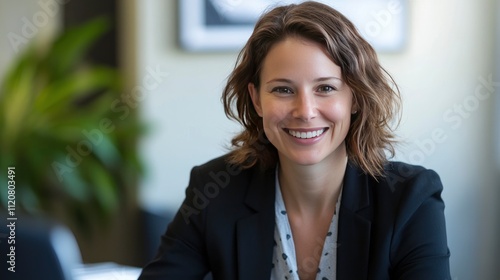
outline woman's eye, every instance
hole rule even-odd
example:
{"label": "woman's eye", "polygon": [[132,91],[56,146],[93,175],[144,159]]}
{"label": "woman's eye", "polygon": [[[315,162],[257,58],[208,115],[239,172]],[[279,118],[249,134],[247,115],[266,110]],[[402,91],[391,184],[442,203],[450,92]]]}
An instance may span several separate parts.
{"label": "woman's eye", "polygon": [[328,85],[323,85],[319,87],[318,86],[318,91],[321,92],[329,92],[334,91],[337,89],[333,87]]}
{"label": "woman's eye", "polygon": [[282,94],[289,94],[293,93],[290,88],[284,87],[276,87],[272,89],[272,92]]}

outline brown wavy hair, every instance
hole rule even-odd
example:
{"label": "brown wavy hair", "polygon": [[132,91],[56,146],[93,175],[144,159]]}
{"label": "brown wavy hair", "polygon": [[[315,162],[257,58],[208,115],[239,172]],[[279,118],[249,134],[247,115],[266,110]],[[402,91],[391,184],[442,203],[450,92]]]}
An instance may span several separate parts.
{"label": "brown wavy hair", "polygon": [[316,42],[324,46],[332,61],[340,67],[343,79],[351,89],[353,94],[353,106],[358,110],[352,117],[350,128],[345,140],[349,161],[359,166],[365,172],[374,177],[383,176],[383,167],[387,160],[386,150],[394,157],[395,136],[390,125],[395,115],[399,115],[401,101],[398,87],[388,72],[380,65],[376,53],[369,43],[365,41],[351,22],[338,11],[327,5],[311,1],[301,3],[276,7],[263,14],[256,23],[253,33],[239,54],[233,71],[229,76],[221,97],[227,117],[243,124],[244,130],[233,138],[231,142],[233,148],[229,155],[229,162],[248,168],[258,163],[266,167],[274,166],[278,160],[276,148],[268,141],[263,131],[263,123],[252,104],[247,84],[252,83],[258,88],[260,84],[260,74],[265,57],[272,46],[290,36],[295,36]]}

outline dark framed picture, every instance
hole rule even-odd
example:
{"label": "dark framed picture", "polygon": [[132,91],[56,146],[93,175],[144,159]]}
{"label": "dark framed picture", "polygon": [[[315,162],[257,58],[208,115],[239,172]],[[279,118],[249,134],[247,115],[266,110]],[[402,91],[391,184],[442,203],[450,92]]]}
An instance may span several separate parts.
{"label": "dark framed picture", "polygon": [[[304,2],[298,0],[292,1],[258,0],[179,0],[179,36],[181,47],[188,51],[202,52],[211,51],[237,51],[242,48],[244,44],[251,34],[255,23],[262,12],[277,5]],[[400,51],[404,48],[407,39],[408,15],[408,4],[406,0],[319,0],[321,2],[331,6],[346,15],[357,27],[366,40],[370,42],[378,52],[395,52]]]}

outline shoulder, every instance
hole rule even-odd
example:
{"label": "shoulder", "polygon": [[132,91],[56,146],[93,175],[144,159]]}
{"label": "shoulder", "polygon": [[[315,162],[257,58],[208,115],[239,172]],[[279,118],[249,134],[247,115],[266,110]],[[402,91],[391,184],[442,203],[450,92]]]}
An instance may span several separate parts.
{"label": "shoulder", "polygon": [[421,166],[394,161],[388,161],[384,166],[383,176],[375,178],[367,174],[354,164],[350,163],[346,173],[347,183],[350,187],[352,193],[356,196],[367,196],[377,200],[383,200],[387,203],[398,203],[406,197],[412,197],[416,199],[428,197],[434,193],[440,193],[443,188],[438,174],[434,171]]}
{"label": "shoulder", "polygon": [[388,180],[393,179],[392,183],[401,183],[406,181],[410,181],[416,179],[427,178],[435,180],[439,180],[439,176],[434,170],[425,168],[426,167],[395,161],[388,161],[384,167],[384,172]]}
{"label": "shoulder", "polygon": [[256,166],[249,168],[242,168],[241,166],[229,163],[227,154],[213,159],[203,164],[193,167],[191,171],[190,182],[186,192],[187,197],[196,193],[198,201],[211,201],[206,203],[213,212],[217,209],[225,209],[229,204],[241,207],[247,195],[255,193],[255,188],[260,189],[264,182],[268,183],[271,177],[266,175],[268,172],[260,167]]}
{"label": "shoulder", "polygon": [[252,176],[252,170],[244,169],[239,166],[231,164],[227,161],[227,156],[223,155],[199,165],[193,167],[190,174],[189,183],[185,191],[185,198],[179,210],[179,215],[186,224],[192,224],[201,226],[206,218],[207,212],[215,213],[229,204],[233,204],[242,203],[248,186],[248,182]]}
{"label": "shoulder", "polygon": [[229,184],[234,184],[243,180],[244,180],[253,174],[255,168],[245,169],[238,165],[230,163],[227,155],[223,155],[216,158],[210,160],[200,165],[194,166],[191,171],[191,183],[194,183],[198,185],[209,184],[214,183],[221,188],[226,188]]}
{"label": "shoulder", "polygon": [[384,176],[380,183],[386,186],[394,195],[409,196],[417,196],[426,197],[438,192],[439,194],[443,188],[439,175],[434,170],[425,168],[424,166],[413,165],[401,162],[394,161],[390,161],[385,165],[384,172]]}
{"label": "shoulder", "polygon": [[227,155],[224,155],[211,159],[208,161],[193,167],[192,171],[196,172],[199,174],[207,174],[207,175],[212,172],[219,172],[223,171],[228,173],[235,174],[240,173],[242,170],[239,166],[230,164],[227,159]]}
{"label": "shoulder", "polygon": [[385,169],[385,177],[380,181],[380,185],[385,191],[385,195],[377,197],[381,200],[392,200],[393,211],[397,216],[397,223],[404,224],[412,217],[418,213],[422,212],[423,207],[432,207],[437,211],[436,214],[443,211],[444,205],[441,195],[443,188],[439,175],[433,170],[421,166],[404,163],[391,161],[386,164]]}
{"label": "shoulder", "polygon": [[355,210],[370,206],[365,209],[379,219],[390,221],[397,219],[405,220],[415,213],[425,202],[429,202],[442,205],[441,193],[443,189],[439,176],[435,171],[419,166],[400,162],[390,161],[384,165],[384,176],[375,178],[365,173],[358,167],[351,165],[346,172],[347,177],[346,184],[344,191],[346,198],[342,200],[342,204],[346,203],[347,208]]}

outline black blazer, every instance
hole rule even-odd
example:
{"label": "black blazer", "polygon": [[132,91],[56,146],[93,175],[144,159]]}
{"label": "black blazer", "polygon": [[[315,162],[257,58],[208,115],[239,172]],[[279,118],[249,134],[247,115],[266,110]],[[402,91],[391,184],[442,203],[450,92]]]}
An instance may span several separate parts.
{"label": "black blazer", "polygon": [[[256,167],[246,170],[230,165],[221,157],[192,169],[189,186],[186,191],[186,198],[174,219],[163,236],[157,256],[152,262],[145,266],[139,279],[200,280],[210,271],[216,280],[251,280],[270,279],[274,241],[273,236],[275,224],[274,208],[275,196],[275,168],[267,170]],[[434,171],[398,162],[389,162],[385,168],[386,176],[377,181],[349,162],[345,173],[339,221],[337,257],[337,280],[386,279],[438,280],[451,279],[449,269],[449,251],[447,245],[443,202],[441,198],[442,185],[438,176]]]}

